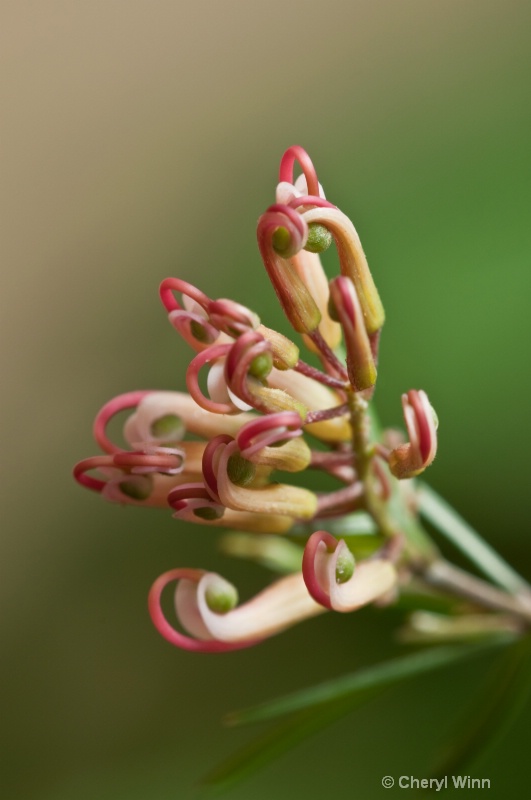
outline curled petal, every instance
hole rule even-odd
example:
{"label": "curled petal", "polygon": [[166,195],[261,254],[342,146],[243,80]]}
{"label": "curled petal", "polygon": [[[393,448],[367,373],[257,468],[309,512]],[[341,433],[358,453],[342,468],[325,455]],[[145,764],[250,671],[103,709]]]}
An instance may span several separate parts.
{"label": "curled petal", "polygon": [[328,608],[342,612],[348,612],[373,602],[390,591],[397,583],[397,574],[393,563],[388,559],[377,557],[363,561],[356,565],[344,540],[337,540],[325,531],[317,531],[308,540],[303,559],[303,576],[309,592],[316,601]]}
{"label": "curled petal", "polygon": [[274,358],[272,354],[272,348],[270,344],[259,331],[250,331],[241,336],[233,345],[226,359],[225,366],[225,376],[228,387],[240,400],[258,410],[268,413],[273,413],[279,411],[296,411],[301,418],[306,417],[307,410],[304,404],[294,399],[286,392],[270,387],[266,383],[272,368]]}
{"label": "curled petal", "polygon": [[351,279],[342,275],[337,277],[330,282],[330,298],[333,309],[343,329],[347,354],[347,368],[350,381],[355,391],[360,391],[371,387],[375,384],[377,375],[371,347],[365,324],[361,307],[355,287]]}
{"label": "curled petal", "polygon": [[[269,385],[283,391],[297,401],[305,404],[310,411],[321,411],[325,409],[336,407],[342,400],[335,391],[307,376],[293,370],[283,371],[273,369],[268,379]],[[347,417],[343,415],[335,418],[309,424],[304,427],[306,431],[317,438],[330,443],[350,441],[352,436],[351,427]]]}
{"label": "curled petal", "polygon": [[382,304],[368,265],[358,234],[351,221],[339,209],[321,208],[315,208],[301,214],[308,224],[319,223],[326,227],[333,235],[336,245],[342,274],[350,278],[354,283],[361,305],[367,331],[369,335],[373,334],[381,328],[384,322],[385,316]]}
{"label": "curled petal", "polygon": [[238,447],[245,458],[250,458],[262,449],[302,435],[301,418],[296,412],[279,412],[252,421],[243,426],[237,436]]}
{"label": "curled petal", "polygon": [[185,584],[191,584],[191,589],[197,586],[202,577],[207,574],[204,570],[183,569],[175,569],[165,573],[158,578],[151,587],[148,598],[148,608],[154,626],[163,637],[172,644],[180,648],[194,652],[213,653],[226,652],[251,646],[257,642],[252,641],[232,644],[207,638],[203,640],[192,638],[176,630],[167,620],[162,610],[161,603],[162,593],[167,585],[176,581]]}
{"label": "curled petal", "polygon": [[257,314],[256,314],[244,306],[232,300],[224,299],[219,299],[214,301],[210,301],[208,305],[208,315],[211,322],[217,329],[232,337],[237,337],[247,331],[256,329],[260,324],[260,320]]}
{"label": "curled petal", "polygon": [[[167,497],[169,492],[179,484],[200,477],[195,473],[167,474],[162,474],[158,471],[147,474],[137,474],[133,473],[134,465],[140,464],[138,454],[121,453],[113,456],[109,455],[98,456],[86,459],[76,464],[73,471],[74,477],[82,486],[101,493],[106,499],[123,504],[157,507],[167,507]],[[163,467],[171,469],[170,463],[159,460],[156,466],[157,470]],[[105,479],[96,477],[89,474],[93,469],[105,475]],[[130,460],[124,458],[125,456],[135,456]],[[150,467],[154,466],[152,461]]]}
{"label": "curled petal", "polygon": [[184,463],[184,451],[175,449],[158,447],[151,448],[149,452],[134,451],[117,453],[113,458],[114,465],[121,468],[129,469],[132,474],[137,474],[162,473],[168,475],[176,475],[183,471]]}
{"label": "curled petal", "polygon": [[[302,194],[298,191],[286,202],[291,208],[296,209],[303,207],[336,208],[336,206],[325,199],[322,193],[322,186],[319,184],[321,195],[317,196],[308,194],[304,185],[302,188]],[[296,190],[300,181],[297,179],[295,186]]]}
{"label": "curled petal", "polygon": [[253,510],[247,511],[241,511],[227,508],[214,500],[201,481],[171,487],[176,490],[166,493],[167,500],[165,505],[169,504],[175,509],[174,518],[185,521],[205,525],[259,533],[283,534],[288,532],[293,524],[293,518],[288,515],[260,513]]}
{"label": "curled petal", "polygon": [[109,440],[106,432],[106,428],[112,417],[124,410],[138,407],[143,400],[152,393],[148,390],[140,390],[119,395],[106,403],[100,410],[97,415],[93,427],[93,433],[96,441],[103,451],[107,453],[115,453],[119,452],[123,449]]}
{"label": "curled petal", "polygon": [[[262,258],[272,284],[286,316],[296,331],[303,333],[309,333],[318,327],[321,317],[318,307],[310,292],[287,259],[302,249],[307,239],[308,230],[306,224],[298,212],[283,204],[277,204],[270,207],[259,219],[257,231],[258,243]],[[279,244],[279,233],[282,233],[282,240]]]}
{"label": "curled petal", "polygon": [[186,342],[192,346],[197,351],[204,350],[217,340],[220,334],[219,330],[210,323],[205,316],[196,312],[187,310],[172,310],[168,316],[170,321],[173,326]]}
{"label": "curled petal", "polygon": [[[177,432],[176,436],[181,439],[187,432],[208,439],[225,432],[233,437],[244,424],[256,418],[257,416],[245,413],[238,416],[224,415],[205,410],[199,406],[190,395],[180,392],[150,392],[138,404],[136,412],[129,417],[125,424],[124,435],[127,441],[132,445],[137,442],[168,442],[167,431],[162,432],[170,423]],[[179,447],[187,446],[192,443],[179,442]],[[160,437],[155,435],[161,433]]]}
{"label": "curled petal", "polygon": [[202,467],[203,477],[206,490],[215,502],[221,503],[218,492],[217,475],[217,471],[219,460],[223,447],[233,441],[232,437],[224,434],[217,436],[208,443],[203,454]]}
{"label": "curled petal", "polygon": [[194,483],[187,483],[174,488],[168,495],[168,504],[175,510],[174,517],[178,519],[184,519],[203,522],[204,521],[211,522],[219,520],[223,515],[225,510],[223,505],[218,501],[214,500],[201,481]]}
{"label": "curled petal", "polygon": [[[337,545],[337,541],[332,535],[325,531],[316,531],[308,540],[304,550],[302,568],[303,579],[310,595],[317,602],[324,607],[330,609],[332,608],[328,591],[322,586],[326,586],[326,575],[324,574],[322,552],[332,552]],[[323,574],[318,577],[317,573],[318,566]]]}
{"label": "curled petal", "polygon": [[243,401],[228,387],[225,376],[225,358],[213,363],[208,373],[207,380],[207,387],[210,399],[217,403],[232,403],[235,408],[241,411],[247,411],[252,409],[252,405]]}
{"label": "curled petal", "polygon": [[392,473],[399,479],[415,477],[431,464],[435,457],[437,448],[437,421],[435,413],[424,391],[411,390],[402,396],[403,411],[409,438],[409,443],[396,447],[389,455],[389,466]]}
{"label": "curled petal", "polygon": [[105,480],[94,477],[88,474],[91,470],[97,469],[101,471],[113,467],[113,461],[112,456],[98,456],[85,459],[79,462],[74,466],[73,473],[75,480],[81,485],[94,491],[101,492],[104,488],[106,484]]}
{"label": "curled petal", "polygon": [[256,511],[267,514],[278,515],[284,515],[297,519],[308,519],[314,516],[317,506],[317,498],[315,494],[305,489],[280,483],[257,488],[250,488],[234,484],[229,477],[229,467],[228,462],[231,456],[239,453],[237,442],[233,442],[224,446],[219,458],[217,473],[217,490],[222,503],[227,507],[243,511]]}
{"label": "curled petal", "polygon": [[[150,592],[148,604],[152,621],[160,634],[175,646],[198,652],[221,652],[251,646],[303,620],[322,613],[323,609],[309,597],[300,573],[278,580],[246,603],[226,611],[212,610],[218,599],[226,596],[231,604],[235,593],[235,589],[219,575],[198,570],[178,569],[165,573],[154,584]],[[195,638],[191,638],[176,630],[167,620],[162,611],[161,604],[162,593],[166,586],[175,581],[179,581],[175,594],[175,606],[177,615],[181,623]]]}
{"label": "curled petal", "polygon": [[[270,345],[258,331],[249,331],[241,336],[230,349],[225,362],[225,376],[227,384],[237,397],[252,406],[259,408],[262,403],[258,403],[252,387],[253,371],[263,380],[269,374],[273,362]],[[255,364],[257,369],[253,369]]]}
{"label": "curled petal", "polygon": [[263,417],[244,426],[238,435],[237,440],[238,446],[243,457],[259,464],[289,472],[296,472],[306,469],[311,461],[311,450],[302,438],[301,421],[299,415],[294,412],[280,412]]}
{"label": "curled petal", "polygon": [[238,409],[230,402],[217,402],[205,396],[201,390],[199,384],[199,370],[205,365],[213,362],[220,358],[226,357],[231,349],[231,345],[226,344],[224,345],[214,345],[198,354],[189,364],[186,374],[186,384],[191,396],[200,407],[213,413],[220,414],[228,414],[237,413]]}
{"label": "curled petal", "polygon": [[[187,304],[184,298],[188,298],[196,304],[206,312],[210,299],[202,292],[194,286],[183,280],[174,278],[166,278],[162,282],[159,288],[160,299],[168,312],[187,310]],[[173,292],[179,292],[183,297],[183,306],[178,302]]]}
{"label": "curled petal", "polygon": [[334,208],[337,207],[325,199],[323,188],[319,182],[319,195],[309,194],[304,175],[300,175],[293,185],[284,181],[278,183],[276,189],[276,203],[287,205],[294,209],[298,209],[302,207],[321,207]]}

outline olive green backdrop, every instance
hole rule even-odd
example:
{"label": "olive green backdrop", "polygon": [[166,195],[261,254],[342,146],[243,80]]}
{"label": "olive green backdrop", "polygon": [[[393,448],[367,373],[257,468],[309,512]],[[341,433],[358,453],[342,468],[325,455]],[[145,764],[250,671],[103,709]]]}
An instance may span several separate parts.
{"label": "olive green backdrop", "polygon": [[[176,565],[219,569],[248,595],[270,580],[265,571],[218,555],[214,531],[177,524],[167,512],[114,507],[76,486],[69,475],[73,462],[96,452],[90,432],[93,415],[108,397],[135,388],[181,388],[190,351],[168,325],[156,292],[161,278],[173,274],[198,283],[211,296],[231,296],[257,310],[268,325],[287,331],[257,254],[254,229],[258,215],[272,201],[279,157],[288,145],[299,142],[310,151],[327,192],[356,222],[387,309],[377,401],[385,423],[401,423],[400,392],[425,387],[440,417],[440,452],[428,477],[505,556],[531,577],[531,543],[529,535],[531,168],[530,51],[531,5],[523,0],[298,0],[193,2],[162,0],[4,0],[1,5],[3,122],[2,431],[1,638],[1,770],[6,798],[25,800],[162,800],[192,797],[196,780],[253,733],[222,728],[224,712],[385,657],[400,648],[392,640],[396,620],[369,609],[353,617],[323,616],[250,651],[215,657],[178,652],[157,636],[148,619],[145,594],[156,575]],[[387,796],[380,783],[382,775],[427,775],[432,754],[488,667],[485,659],[405,685],[320,735],[227,796],[234,798],[378,798]],[[492,779],[491,797],[520,798],[529,780],[529,707],[512,734],[469,774]]]}

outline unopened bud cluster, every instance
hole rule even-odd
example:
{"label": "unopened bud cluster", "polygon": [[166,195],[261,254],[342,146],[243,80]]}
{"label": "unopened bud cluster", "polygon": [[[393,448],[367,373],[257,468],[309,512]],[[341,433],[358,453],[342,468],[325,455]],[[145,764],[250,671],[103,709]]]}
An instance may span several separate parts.
{"label": "unopened bud cluster", "polygon": [[[262,324],[257,313],[228,298],[214,299],[184,280],[169,277],[161,283],[160,297],[171,324],[193,350],[186,373],[187,393],[172,391],[134,391],[110,400],[95,417],[94,436],[103,453],[78,463],[73,472],[79,483],[120,504],[170,507],[175,519],[254,534],[296,535],[302,543],[300,569],[274,582],[248,602],[238,605],[237,590],[220,576],[204,570],[180,568],[167,572],[153,584],[149,599],[150,614],[159,632],[172,643],[192,651],[219,652],[248,646],[327,609],[344,612],[395,595],[400,557],[399,537],[390,520],[388,505],[396,490],[394,480],[415,477],[434,460],[437,444],[435,415],[424,391],[409,390],[402,398],[407,437],[390,449],[385,431],[381,443],[373,440],[367,409],[376,385],[378,353],[384,310],[357,233],[350,219],[326,198],[308,153],[293,146],[282,157],[275,201],[259,218],[257,229],[258,249],[281,306],[298,339],[294,341]],[[332,519],[337,532],[343,517],[360,512],[373,518],[381,542],[368,558],[356,558],[346,542],[321,529]],[[328,492],[311,491],[289,476],[312,469],[335,478],[339,488]],[[130,412],[123,429],[127,450],[111,440],[106,432],[109,420],[124,409]],[[179,626],[170,623],[160,607],[163,589],[175,582],[175,605]],[[329,281],[318,256],[331,246],[336,248],[340,273]],[[307,349],[311,363],[301,358],[300,347]],[[294,180],[295,163],[303,172]]]}

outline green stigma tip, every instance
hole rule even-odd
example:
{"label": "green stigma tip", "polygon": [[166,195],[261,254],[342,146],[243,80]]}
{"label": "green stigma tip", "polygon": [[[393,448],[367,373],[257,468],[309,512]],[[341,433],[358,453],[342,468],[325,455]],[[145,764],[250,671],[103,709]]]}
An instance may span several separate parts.
{"label": "green stigma tip", "polygon": [[288,249],[290,245],[291,239],[289,232],[285,227],[281,226],[273,231],[272,242],[273,248],[277,254],[281,255],[285,254]]}
{"label": "green stigma tip", "polygon": [[142,501],[146,499],[150,496],[152,488],[152,484],[150,479],[144,476],[143,480],[124,480],[119,483],[120,491],[125,495],[130,498],[138,501]]}
{"label": "green stigma tip", "polygon": [[213,341],[212,337],[204,326],[200,323],[193,319],[190,323],[190,330],[195,339],[202,343],[209,343]]}
{"label": "green stigma tip", "polygon": [[212,585],[208,587],[205,593],[206,602],[210,610],[216,613],[224,614],[232,610],[238,604],[238,592],[234,586],[225,581],[220,581],[219,585]]}
{"label": "green stigma tip", "polygon": [[256,468],[254,464],[241,456],[238,452],[229,457],[227,465],[227,473],[230,480],[233,484],[244,487],[251,483],[255,476],[256,472]]}
{"label": "green stigma tip", "polygon": [[152,422],[150,428],[151,435],[158,439],[162,439],[166,441],[173,441],[180,440],[183,436],[185,432],[185,427],[183,421],[178,415],[172,414],[166,414]]}
{"label": "green stigma tip", "polygon": [[332,235],[328,229],[319,223],[310,223],[308,226],[308,238],[304,248],[306,250],[313,253],[321,253],[327,250],[330,246],[332,242]]}
{"label": "green stigma tip", "polygon": [[331,319],[336,322],[340,322],[340,320],[336,305],[331,295],[330,296],[328,302],[328,313]]}
{"label": "green stigma tip", "polygon": [[213,521],[217,519],[221,518],[222,514],[219,510],[213,507],[209,506],[195,508],[193,511],[194,516],[195,516],[206,521]]}
{"label": "green stigma tip", "polygon": [[249,368],[249,372],[254,378],[263,379],[270,373],[273,366],[273,357],[271,353],[267,352],[255,357],[251,362]]}
{"label": "green stigma tip", "polygon": [[345,583],[351,578],[354,573],[355,567],[355,559],[352,553],[349,550],[345,549],[338,557],[336,564],[336,569],[335,573],[336,581],[339,584]]}

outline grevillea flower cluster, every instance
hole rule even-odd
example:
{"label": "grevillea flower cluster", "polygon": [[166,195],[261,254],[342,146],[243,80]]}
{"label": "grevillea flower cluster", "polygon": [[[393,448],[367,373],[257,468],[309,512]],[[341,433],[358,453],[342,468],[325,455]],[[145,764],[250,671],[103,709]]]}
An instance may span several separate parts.
{"label": "grevillea flower cluster", "polygon": [[[279,578],[249,601],[239,605],[236,588],[222,577],[206,570],[181,567],[168,571],[155,581],[149,595],[149,610],[155,627],[170,643],[192,651],[219,652],[248,647],[303,620],[329,610],[347,613],[372,602],[391,602],[397,593],[408,546],[392,511],[401,480],[415,477],[433,462],[437,448],[436,417],[425,392],[411,389],[401,396],[407,437],[393,430],[379,434],[371,422],[370,405],[377,378],[379,342],[384,319],[383,307],[354,224],[325,195],[309,156],[301,147],[293,146],[282,156],[275,202],[259,218],[257,228],[258,250],[284,313],[297,335],[297,342],[263,324],[255,312],[230,299],[214,299],[181,278],[165,278],[160,287],[160,297],[171,324],[194,351],[185,375],[188,392],[143,390],[122,394],[106,404],[95,417],[94,436],[103,453],[79,462],[73,471],[77,482],[116,503],[171,508],[175,519],[262,536],[286,537],[302,543],[299,569]],[[348,536],[341,537],[341,524],[358,516],[371,521],[375,533],[371,550],[360,557]],[[332,491],[312,491],[290,476],[310,470],[332,477],[338,484]],[[123,429],[127,450],[112,441],[106,430],[112,417],[127,409],[130,413]],[[336,248],[340,274],[328,280],[319,255],[332,245]],[[163,613],[161,598],[167,585],[174,585],[175,621]],[[297,163],[301,174],[293,179]]]}

